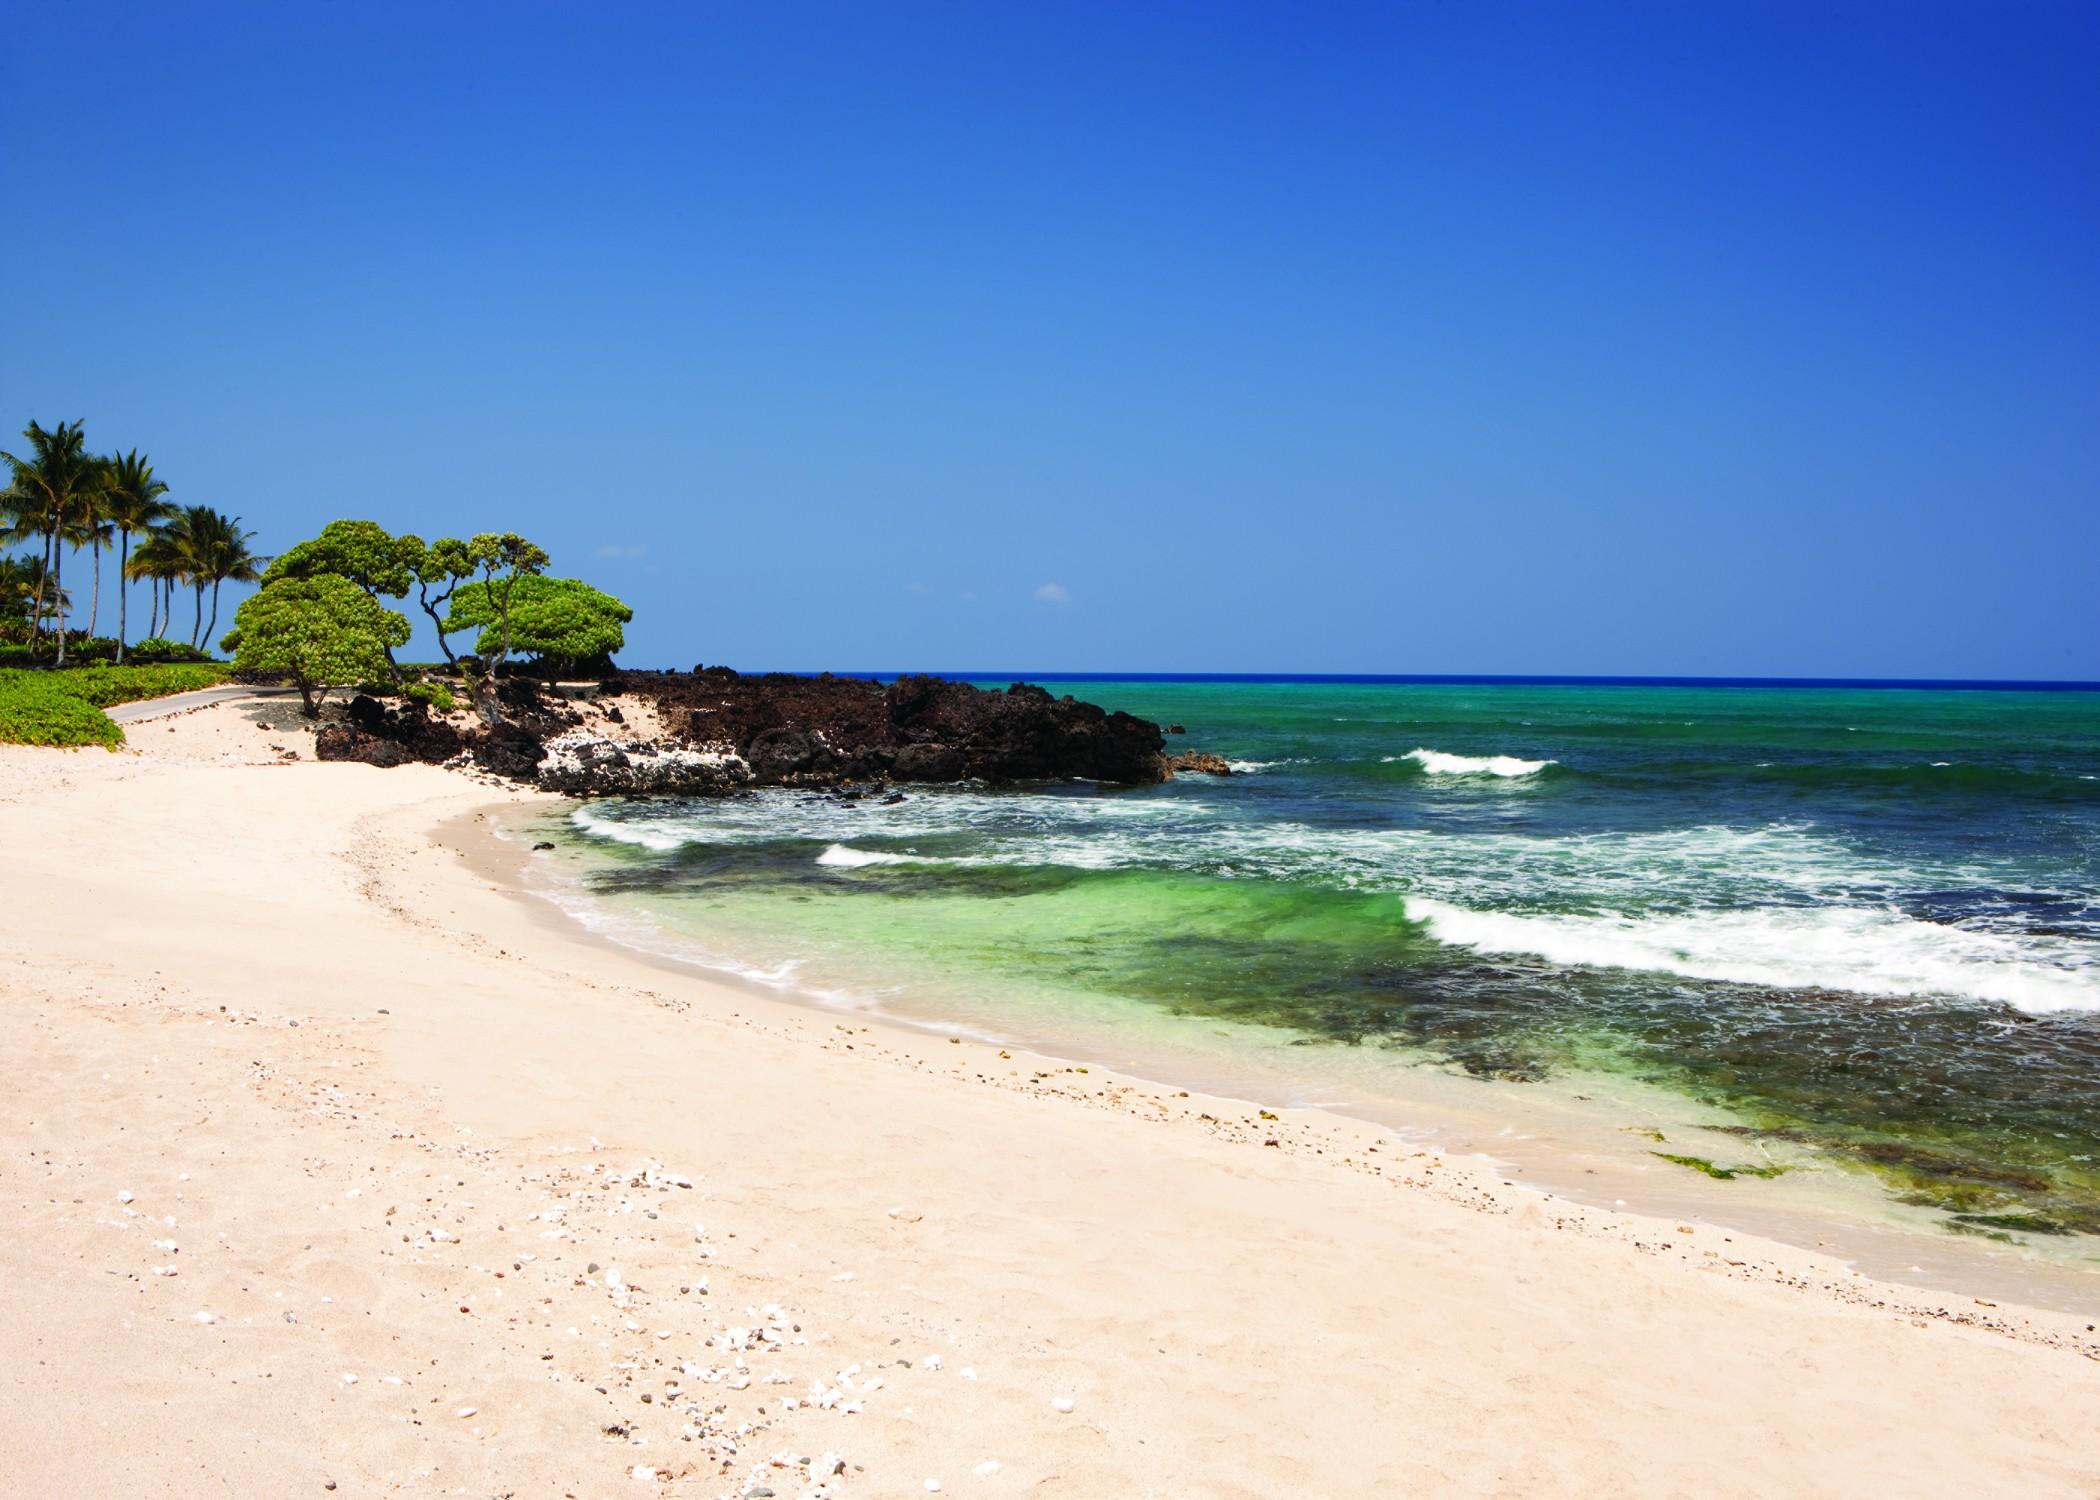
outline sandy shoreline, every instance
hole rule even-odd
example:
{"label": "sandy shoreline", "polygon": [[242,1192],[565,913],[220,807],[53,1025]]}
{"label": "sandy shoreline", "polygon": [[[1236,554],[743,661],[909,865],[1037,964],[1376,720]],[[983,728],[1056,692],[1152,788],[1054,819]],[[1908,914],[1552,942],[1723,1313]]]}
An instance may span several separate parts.
{"label": "sandy shoreline", "polygon": [[869,1027],[654,966],[543,922],[434,835],[489,804],[490,790],[436,769],[280,763],[248,709],[217,707],[134,732],[125,755],[0,750],[0,799],[11,863],[5,1192],[17,1222],[6,1243],[0,1476],[19,1494],[540,1494],[803,1495],[829,1475],[830,1493],[1019,1495],[1746,1494],[2100,1493],[2100,1342],[2083,1319],[1883,1286],[1816,1255],[1720,1230],[1579,1208],[1503,1185],[1475,1164],[1414,1153],[1377,1128],[1306,1111],[1267,1121],[1242,1106],[986,1046]]}

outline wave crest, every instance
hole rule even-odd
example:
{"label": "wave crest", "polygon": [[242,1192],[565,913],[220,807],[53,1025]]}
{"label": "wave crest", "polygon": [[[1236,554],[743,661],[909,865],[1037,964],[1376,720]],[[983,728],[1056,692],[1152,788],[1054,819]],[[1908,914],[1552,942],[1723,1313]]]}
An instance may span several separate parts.
{"label": "wave crest", "polygon": [[1527,955],[1563,965],[1667,972],[1698,979],[1797,989],[1832,989],[1873,996],[1941,996],[2008,1005],[2027,1012],[2100,1009],[2100,971],[2072,946],[1922,921],[1891,910],[1856,907],[1805,907],[1652,915],[1533,915],[1473,910],[1413,896],[1406,901],[1410,915],[1426,920],[1431,938],[1486,954]]}
{"label": "wave crest", "polygon": [[1428,775],[1487,775],[1506,778],[1531,776],[1559,763],[1554,759],[1530,760],[1504,755],[1475,757],[1454,754],[1419,747],[1403,755],[1383,757],[1383,763],[1411,763]]}

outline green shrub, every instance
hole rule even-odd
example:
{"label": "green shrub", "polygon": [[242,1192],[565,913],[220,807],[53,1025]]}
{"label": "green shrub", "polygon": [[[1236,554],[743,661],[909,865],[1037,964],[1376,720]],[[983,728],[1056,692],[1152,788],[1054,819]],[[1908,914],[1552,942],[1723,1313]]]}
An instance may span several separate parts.
{"label": "green shrub", "polygon": [[130,646],[126,652],[127,662],[153,663],[170,662],[203,662],[211,660],[207,653],[185,642],[153,637],[144,639]]}
{"label": "green shrub", "polygon": [[98,708],[126,702],[141,701],[220,685],[227,679],[227,670],[217,663],[97,666],[46,674],[68,684],[73,693]]}
{"label": "green shrub", "polygon": [[124,740],[121,729],[100,710],[112,704],[150,699],[216,685],[225,680],[224,668],[214,665],[125,666],[31,670],[0,667],[0,742],[48,746],[102,745],[113,750]]}
{"label": "green shrub", "polygon": [[113,750],[122,742],[122,730],[94,705],[68,689],[72,673],[19,670],[0,671],[0,741],[30,745],[67,747],[99,744]]}
{"label": "green shrub", "polygon": [[408,684],[402,691],[408,699],[424,704],[439,713],[450,713],[455,705],[455,698],[449,686],[441,682],[418,681]]}

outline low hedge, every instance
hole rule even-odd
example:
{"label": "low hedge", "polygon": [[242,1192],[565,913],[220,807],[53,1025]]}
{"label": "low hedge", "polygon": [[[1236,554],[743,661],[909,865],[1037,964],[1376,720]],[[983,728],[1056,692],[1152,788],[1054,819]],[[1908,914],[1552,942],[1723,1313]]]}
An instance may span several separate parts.
{"label": "low hedge", "polygon": [[217,685],[226,679],[225,669],[211,665],[128,665],[56,670],[0,669],[0,742],[47,746],[101,745],[114,750],[123,740],[122,730],[100,710],[112,704],[156,698]]}

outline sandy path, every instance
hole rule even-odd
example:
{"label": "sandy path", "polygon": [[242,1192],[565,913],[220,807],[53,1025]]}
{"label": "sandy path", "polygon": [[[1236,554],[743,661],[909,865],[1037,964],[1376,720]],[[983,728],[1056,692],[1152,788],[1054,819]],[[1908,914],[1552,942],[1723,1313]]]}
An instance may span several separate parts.
{"label": "sandy path", "polygon": [[837,1454],[836,1495],[1093,1496],[2100,1494],[2100,1365],[2083,1322],[1880,1288],[1806,1254],[1711,1230],[1568,1208],[1325,1116],[1262,1120],[1250,1109],[971,1044],[878,1030],[660,972],[562,936],[429,837],[491,793],[440,770],[281,763],[287,735],[220,706],[135,736],[146,753],[0,751],[0,822],[9,856],[0,1192],[13,1221],[0,1246],[0,1490],[32,1495],[546,1494],[805,1495]]}

